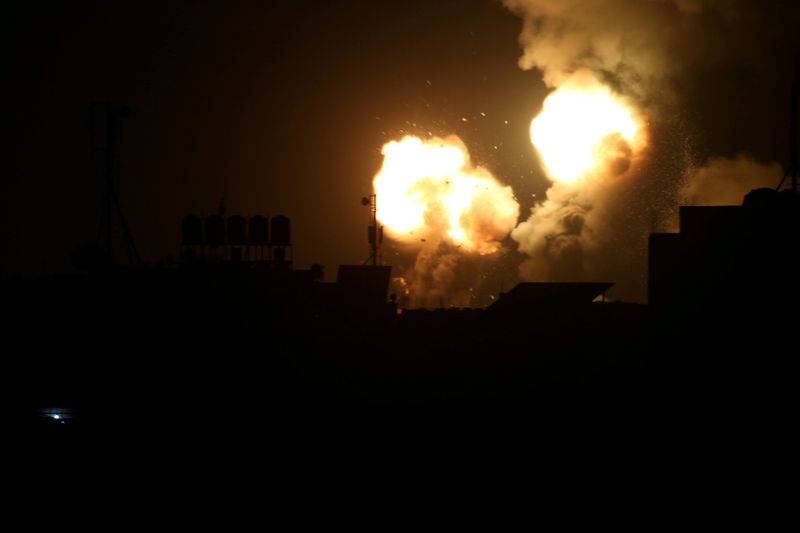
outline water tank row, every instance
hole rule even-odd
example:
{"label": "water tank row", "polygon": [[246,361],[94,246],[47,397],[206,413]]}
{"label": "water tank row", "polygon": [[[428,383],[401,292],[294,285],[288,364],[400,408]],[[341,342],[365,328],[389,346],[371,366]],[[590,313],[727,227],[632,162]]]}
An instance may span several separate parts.
{"label": "water tank row", "polygon": [[182,227],[182,244],[188,246],[207,245],[211,246],[224,245],[258,245],[291,246],[291,226],[289,218],[281,215],[270,218],[259,215],[251,217],[248,221],[244,216],[236,215],[225,218],[219,215],[210,215],[204,219],[195,215],[189,215],[183,218]]}

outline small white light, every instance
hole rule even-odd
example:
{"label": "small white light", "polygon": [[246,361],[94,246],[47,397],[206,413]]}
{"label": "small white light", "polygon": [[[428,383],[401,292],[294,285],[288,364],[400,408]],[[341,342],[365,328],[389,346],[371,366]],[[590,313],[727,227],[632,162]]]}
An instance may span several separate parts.
{"label": "small white light", "polygon": [[61,415],[56,414],[52,415],[53,418],[57,420],[58,420],[62,417],[59,416]]}

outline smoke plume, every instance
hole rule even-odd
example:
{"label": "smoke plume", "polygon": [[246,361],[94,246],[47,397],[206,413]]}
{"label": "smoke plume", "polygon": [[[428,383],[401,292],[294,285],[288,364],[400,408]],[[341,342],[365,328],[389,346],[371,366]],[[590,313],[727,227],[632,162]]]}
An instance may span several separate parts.
{"label": "smoke plume", "polygon": [[765,164],[755,161],[745,155],[741,155],[734,159],[718,158],[711,159],[705,167],[690,167],[687,171],[686,181],[681,190],[682,203],[689,205],[740,205],[744,196],[753,189],[762,188],[776,188],[782,176],[782,170],[777,163]]}
{"label": "smoke plume", "polygon": [[779,164],[754,162],[781,160],[786,129],[776,132],[776,117],[789,109],[772,103],[785,101],[799,42],[794,34],[800,11],[789,3],[740,0],[503,0],[504,6],[522,18],[520,68],[541,70],[544,83],[556,92],[588,73],[646,117],[650,147],[641,159],[622,157],[622,166],[594,169],[589,178],[573,184],[557,182],[547,191],[546,200],[532,208],[530,217],[511,233],[528,258],[519,270],[523,279],[544,280],[610,279],[626,298],[644,299],[646,236],[649,231],[672,225],[661,218],[673,215],[678,200],[707,203],[741,203],[742,195],[755,186],[775,186],[780,176]]}

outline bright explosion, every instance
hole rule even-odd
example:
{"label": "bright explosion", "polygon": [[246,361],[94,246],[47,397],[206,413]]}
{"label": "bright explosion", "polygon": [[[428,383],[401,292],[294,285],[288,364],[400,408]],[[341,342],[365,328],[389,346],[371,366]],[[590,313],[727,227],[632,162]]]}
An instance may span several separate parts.
{"label": "bright explosion", "polygon": [[588,175],[605,174],[610,170],[615,175],[625,172],[632,156],[638,154],[645,145],[643,120],[619,97],[589,74],[579,72],[545,99],[541,113],[533,119],[530,129],[531,141],[540,155],[549,178],[556,182],[574,183]]}
{"label": "bright explosion", "polygon": [[516,224],[519,211],[519,206],[510,187],[501,185],[486,168],[473,166],[463,142],[457,137],[421,139],[413,136],[407,136],[399,141],[391,141],[383,146],[384,161],[373,182],[378,201],[377,217],[392,237],[402,242],[419,244],[429,240],[449,242],[463,251],[485,255],[499,250],[500,242]]}

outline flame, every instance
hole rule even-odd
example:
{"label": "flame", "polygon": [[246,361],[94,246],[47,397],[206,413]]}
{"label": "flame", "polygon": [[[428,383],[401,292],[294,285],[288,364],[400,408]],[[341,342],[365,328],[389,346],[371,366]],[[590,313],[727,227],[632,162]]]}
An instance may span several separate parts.
{"label": "flame", "polygon": [[501,185],[486,168],[472,166],[464,143],[455,135],[444,138],[433,137],[426,140],[413,136],[407,136],[399,141],[391,141],[382,147],[384,161],[373,182],[378,202],[378,218],[392,238],[408,243],[422,243],[430,239],[436,241],[445,240],[465,251],[483,255],[493,253],[499,249],[499,243],[515,226],[519,212],[519,206],[510,187]]}
{"label": "flame", "polygon": [[632,156],[640,152],[645,145],[643,121],[627,103],[590,74],[583,72],[578,72],[545,99],[541,113],[533,119],[530,129],[531,141],[541,157],[548,177],[553,181],[575,183],[588,175],[607,174],[609,169],[614,174],[620,174],[625,171]]}

